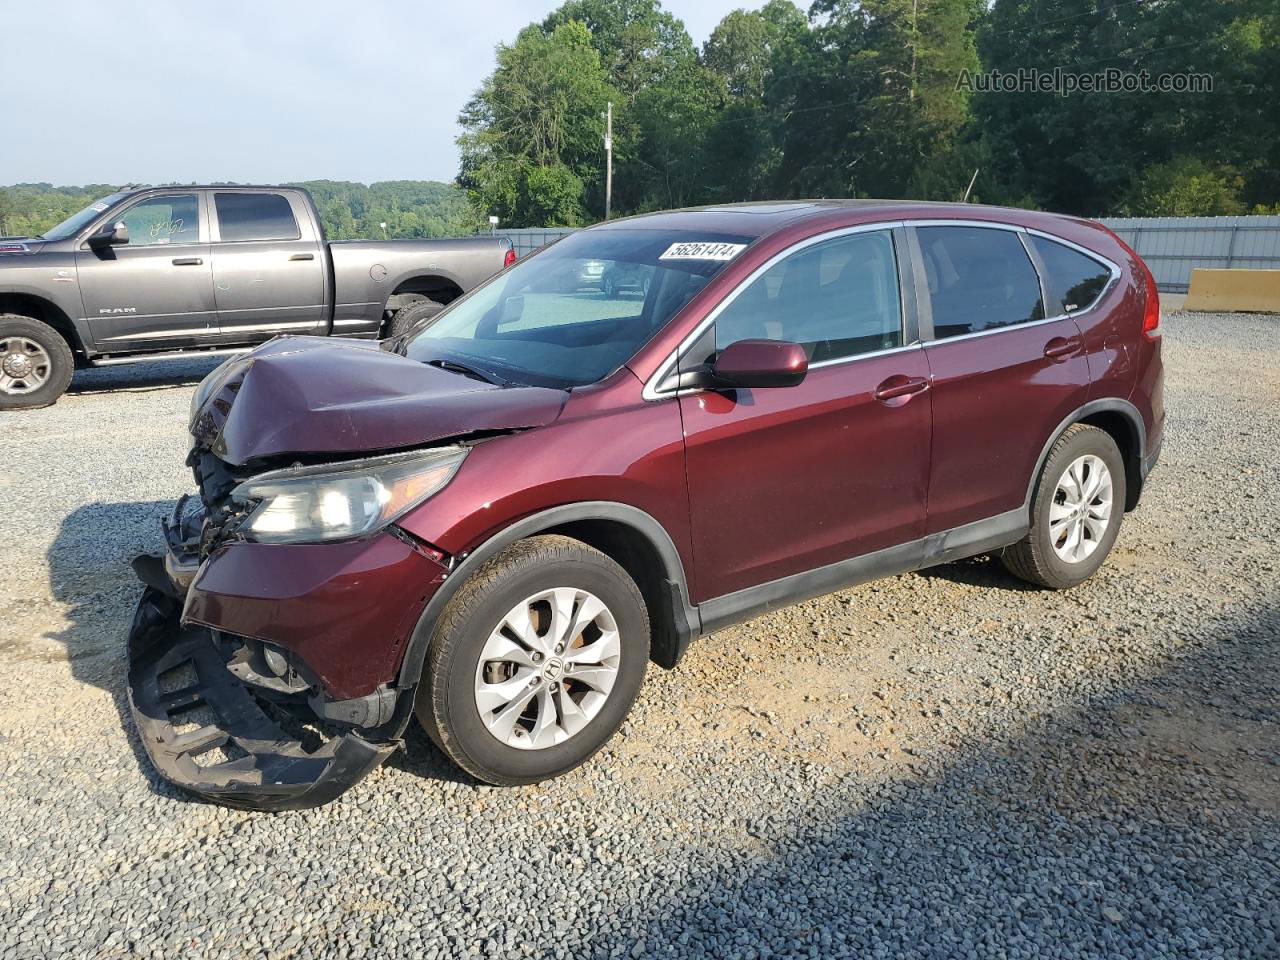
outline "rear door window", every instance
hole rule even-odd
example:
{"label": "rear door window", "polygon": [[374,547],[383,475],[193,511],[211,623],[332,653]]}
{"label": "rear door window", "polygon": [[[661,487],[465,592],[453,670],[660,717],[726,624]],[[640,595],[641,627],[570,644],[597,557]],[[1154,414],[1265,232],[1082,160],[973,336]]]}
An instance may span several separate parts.
{"label": "rear door window", "polygon": [[1045,284],[1050,301],[1050,312],[1071,314],[1087,310],[1096,302],[1111,280],[1111,269],[1097,260],[1063,244],[1035,235],[1029,235],[1030,241],[1043,264],[1045,272]]}
{"label": "rear door window", "polygon": [[265,193],[218,193],[214,195],[221,242],[277,240],[296,240],[300,238],[299,228],[287,198],[281,194]]}
{"label": "rear door window", "polygon": [[717,351],[743,339],[770,339],[802,344],[811,362],[821,362],[902,346],[902,316],[894,243],[888,231],[874,231],[834,238],[805,248],[771,266],[721,311],[715,322],[715,346]]}
{"label": "rear door window", "polygon": [[1046,318],[1039,279],[1016,231],[978,227],[942,226],[916,228],[927,280],[935,339],[943,339],[1023,324]]}

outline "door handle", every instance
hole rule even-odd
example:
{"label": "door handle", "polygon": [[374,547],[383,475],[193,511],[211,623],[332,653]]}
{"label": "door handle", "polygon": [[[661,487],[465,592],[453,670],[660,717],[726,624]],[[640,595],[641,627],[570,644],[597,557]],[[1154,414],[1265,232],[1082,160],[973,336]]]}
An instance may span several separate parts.
{"label": "door handle", "polygon": [[1081,339],[1077,337],[1064,338],[1060,337],[1054,337],[1046,344],[1043,352],[1045,357],[1052,359],[1058,359],[1065,358],[1077,352],[1081,345]]}
{"label": "door handle", "polygon": [[905,399],[929,389],[929,381],[924,378],[911,378],[900,375],[895,375],[883,381],[874,392],[874,398],[882,402],[888,402],[900,399]]}
{"label": "door handle", "polygon": [[176,258],[171,261],[174,266],[196,266],[204,264],[202,258],[196,257],[187,257],[185,258]]}
{"label": "door handle", "polygon": [[298,253],[290,256],[289,261],[309,261],[314,260],[314,253]]}

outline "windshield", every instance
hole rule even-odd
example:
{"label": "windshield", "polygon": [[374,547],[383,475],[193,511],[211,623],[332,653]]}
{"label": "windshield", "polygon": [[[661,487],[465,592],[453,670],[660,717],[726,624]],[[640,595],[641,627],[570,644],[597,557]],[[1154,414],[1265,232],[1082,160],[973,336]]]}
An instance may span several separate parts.
{"label": "windshield", "polygon": [[615,228],[577,232],[508,270],[449,307],[402,348],[405,355],[417,361],[460,364],[495,381],[565,388],[595,382],[622,366],[754,238],[704,232]]}
{"label": "windshield", "polygon": [[116,193],[105,197],[77,212],[41,235],[44,239],[54,241],[66,239],[72,237],[98,216],[124,197],[125,193]]}

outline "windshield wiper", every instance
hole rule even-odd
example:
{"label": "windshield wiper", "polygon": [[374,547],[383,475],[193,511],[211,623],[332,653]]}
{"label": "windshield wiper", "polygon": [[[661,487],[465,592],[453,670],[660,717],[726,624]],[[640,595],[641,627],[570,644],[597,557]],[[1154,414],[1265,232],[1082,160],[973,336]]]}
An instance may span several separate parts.
{"label": "windshield wiper", "polygon": [[491,373],[486,373],[462,363],[447,359],[437,358],[425,362],[440,369],[461,374],[480,381],[496,385],[506,385],[506,381],[502,380]]}

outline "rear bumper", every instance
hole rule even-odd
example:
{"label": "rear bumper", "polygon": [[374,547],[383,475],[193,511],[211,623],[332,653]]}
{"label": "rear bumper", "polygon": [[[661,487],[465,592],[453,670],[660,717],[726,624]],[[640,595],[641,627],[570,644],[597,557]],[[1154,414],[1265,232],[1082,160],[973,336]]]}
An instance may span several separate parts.
{"label": "rear bumper", "polygon": [[226,655],[207,628],[181,626],[179,602],[148,586],[139,602],[128,638],[130,707],[142,742],[159,775],[184,790],[225,805],[248,809],[275,811],[319,806],[336,798],[385,760],[398,746],[412,691],[400,694],[402,718],[386,725],[396,735],[372,740],[353,728],[317,744],[305,743],[285,711],[254,695],[246,684],[229,671]]}

